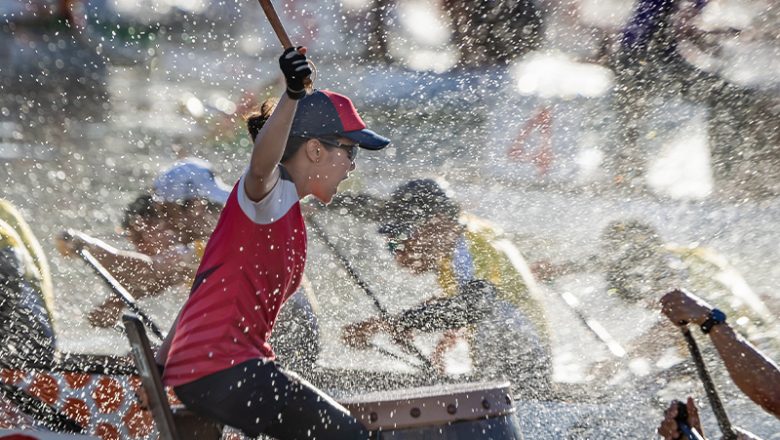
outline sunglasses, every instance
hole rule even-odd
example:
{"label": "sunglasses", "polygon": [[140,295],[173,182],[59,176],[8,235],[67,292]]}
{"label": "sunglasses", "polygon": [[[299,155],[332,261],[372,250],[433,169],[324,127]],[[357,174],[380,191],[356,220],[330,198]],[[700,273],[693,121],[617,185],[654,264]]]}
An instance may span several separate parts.
{"label": "sunglasses", "polygon": [[386,245],[389,252],[394,255],[405,250],[410,244],[409,240],[413,238],[414,230],[413,231],[396,233],[386,237]]}
{"label": "sunglasses", "polygon": [[320,138],[316,138],[325,145],[326,145],[346,150],[347,154],[347,158],[354,163],[356,159],[358,152],[359,148],[359,144],[344,144],[334,140]]}
{"label": "sunglasses", "polygon": [[397,253],[403,250],[404,246],[399,240],[395,239],[391,239],[387,241],[387,248],[391,254],[395,255]]}

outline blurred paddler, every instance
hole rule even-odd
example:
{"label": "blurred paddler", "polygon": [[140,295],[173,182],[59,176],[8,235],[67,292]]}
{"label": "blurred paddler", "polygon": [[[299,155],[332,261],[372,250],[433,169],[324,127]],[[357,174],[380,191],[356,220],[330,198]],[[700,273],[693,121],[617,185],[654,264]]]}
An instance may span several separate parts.
{"label": "blurred paddler", "polygon": [[26,363],[47,364],[54,360],[55,340],[52,320],[53,302],[52,282],[48,263],[42,249],[29,226],[16,208],[7,201],[0,199],[0,357],[4,366],[21,367]]}
{"label": "blurred paddler", "polygon": [[433,273],[443,293],[397,316],[371,319],[348,326],[344,332],[344,341],[353,346],[366,346],[368,338],[378,331],[387,331],[396,338],[410,339],[412,330],[444,332],[432,354],[433,365],[442,373],[446,373],[445,356],[461,341],[467,341],[471,355],[472,375],[475,379],[510,379],[515,385],[534,390],[544,389],[550,377],[549,339],[544,310],[540,300],[541,294],[528,266],[516,247],[485,221],[463,212],[461,207],[434,179],[411,180],[398,187],[387,201],[365,202],[370,198],[365,195],[353,196],[353,202],[346,197],[336,206],[354,205],[356,215],[362,215],[355,203],[374,207],[372,215],[380,222],[379,233],[385,236],[388,248],[399,265],[417,274]]}
{"label": "blurred paddler", "polygon": [[[715,250],[698,244],[684,245],[665,243],[654,226],[644,221],[630,219],[610,221],[602,231],[600,252],[579,262],[548,263],[542,262],[534,264],[534,270],[539,279],[549,282],[566,275],[586,272],[601,273],[606,283],[606,294],[618,298],[627,306],[639,305],[656,314],[658,301],[663,293],[680,288],[694,291],[708,302],[719,304],[722,310],[729,315],[735,328],[759,346],[775,343],[777,339],[776,319],[763,301],[751,288],[740,272]],[[646,375],[655,367],[663,369],[676,364],[687,358],[687,352],[676,332],[671,331],[658,315],[648,322],[648,328],[627,347],[637,374]]]}

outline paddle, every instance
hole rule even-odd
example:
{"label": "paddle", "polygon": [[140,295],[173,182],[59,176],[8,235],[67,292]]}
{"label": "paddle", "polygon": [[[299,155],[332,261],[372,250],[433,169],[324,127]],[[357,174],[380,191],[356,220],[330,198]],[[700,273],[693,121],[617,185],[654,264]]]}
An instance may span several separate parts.
{"label": "paddle", "polygon": [[78,434],[84,432],[85,428],[68,416],[51,405],[31,395],[27,392],[13,385],[0,381],[0,393],[17,407],[24,413],[32,417],[48,429],[55,432],[62,432]]}
{"label": "paddle", "polygon": [[568,292],[564,292],[560,295],[565,303],[575,315],[600,341],[604,343],[612,354],[616,357],[621,358],[626,355],[626,351],[618,341],[614,339],[606,328],[597,320],[587,317],[582,311],[579,306],[579,301],[575,296]]}
{"label": "paddle", "polygon": [[[595,319],[588,317],[581,309],[579,300],[572,294],[568,292],[562,292],[560,295],[564,302],[581,322],[603,343],[615,357],[620,358],[626,356],[626,351],[618,341],[614,339],[605,326]],[[527,264],[521,253],[511,241],[507,240],[500,240],[495,243],[496,248],[502,251],[507,257],[514,268],[524,279],[528,285],[529,291],[533,292],[534,276]],[[537,300],[541,301],[540,295],[536,293]]]}
{"label": "paddle", "polygon": [[148,315],[138,306],[135,299],[88,250],[82,248],[77,253],[95,272],[106,284],[117,297],[121,300],[140,318],[161,341],[165,339],[161,331]]}
{"label": "paddle", "polygon": [[[284,50],[294,47],[274,7],[270,0],[258,0],[270,24],[282,46]],[[304,85],[307,91],[311,91],[312,87],[312,77],[307,77],[304,81]],[[316,75],[316,69],[310,59],[309,63]]]}
{"label": "paddle", "polygon": [[[309,216],[307,222],[309,227],[323,242],[342,265],[350,276],[356,283],[368,296],[371,299],[374,306],[379,312],[382,319],[387,319],[390,315],[385,307],[382,305],[377,296],[365,282],[357,273],[350,263],[339,251],[323,230],[319,226],[312,216]],[[433,366],[430,360],[413,344],[409,341],[396,340],[403,348],[411,353],[423,363],[423,367],[425,371],[436,376],[441,376]],[[397,358],[397,356],[378,347],[380,351]]]}
{"label": "paddle", "polygon": [[717,420],[720,429],[725,440],[737,440],[737,435],[728,418],[727,414],[718,394],[713,381],[707,370],[701,353],[695,340],[687,326],[682,326],[681,330],[695,364],[699,377],[702,382],[709,401]]}
{"label": "paddle", "polygon": [[284,49],[292,48],[293,46],[290,39],[283,26],[283,25],[270,0],[258,0],[271,26]]}

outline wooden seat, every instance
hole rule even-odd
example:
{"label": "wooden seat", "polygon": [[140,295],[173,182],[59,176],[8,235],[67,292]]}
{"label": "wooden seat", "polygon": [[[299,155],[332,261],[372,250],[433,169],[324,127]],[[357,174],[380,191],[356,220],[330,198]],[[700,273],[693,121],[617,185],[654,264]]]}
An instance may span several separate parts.
{"label": "wooden seat", "polygon": [[160,376],[146,332],[140,319],[134,315],[126,314],[122,318],[130,344],[136,367],[141,377],[142,385],[147,395],[147,400],[159,433],[160,440],[203,440],[220,439],[222,434],[222,425],[213,420],[198,415],[189,411],[183,406],[170,406]]}

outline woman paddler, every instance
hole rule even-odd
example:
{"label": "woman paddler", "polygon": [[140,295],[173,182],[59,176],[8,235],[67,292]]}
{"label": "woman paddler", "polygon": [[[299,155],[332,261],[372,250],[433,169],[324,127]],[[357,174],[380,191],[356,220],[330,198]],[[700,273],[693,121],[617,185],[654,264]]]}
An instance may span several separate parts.
{"label": "woman paddler", "polygon": [[340,184],[355,167],[355,158],[359,148],[378,150],[388,145],[389,140],[367,129],[350,100],[345,96],[329,91],[316,91],[307,95],[303,82],[311,73],[303,47],[287,49],[280,58],[280,65],[288,87],[266,122],[261,117],[249,118],[249,128],[263,125],[256,136],[248,167],[234,187],[207,246],[189,297],[157,356],[157,362],[164,365],[163,380],[190,410],[237,428],[252,437],[263,434],[279,439],[346,439],[369,438],[366,429],[342,407],[319,390],[278,365],[268,340],[280,309],[300,284],[306,258],[307,236],[299,200],[311,194],[324,203],[330,202]]}

